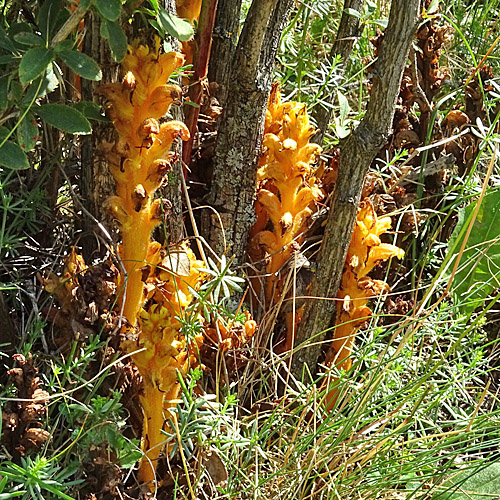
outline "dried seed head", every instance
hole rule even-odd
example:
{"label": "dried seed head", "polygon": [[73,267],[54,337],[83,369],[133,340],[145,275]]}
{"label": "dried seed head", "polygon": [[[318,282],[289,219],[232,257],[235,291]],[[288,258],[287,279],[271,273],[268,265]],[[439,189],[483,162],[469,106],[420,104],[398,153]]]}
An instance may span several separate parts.
{"label": "dried seed head", "polygon": [[154,201],[151,207],[151,219],[157,221],[161,221],[170,213],[172,206],[169,200],[162,198],[164,199],[158,199]]}

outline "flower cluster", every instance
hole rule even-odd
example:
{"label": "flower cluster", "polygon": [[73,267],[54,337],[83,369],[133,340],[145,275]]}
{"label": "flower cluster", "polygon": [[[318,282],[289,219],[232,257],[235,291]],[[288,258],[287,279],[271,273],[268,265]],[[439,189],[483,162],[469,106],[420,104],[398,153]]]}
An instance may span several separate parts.
{"label": "flower cluster", "polygon": [[176,418],[167,411],[175,404],[179,390],[178,373],[182,376],[186,374],[187,370],[198,365],[199,349],[204,340],[201,333],[188,341],[181,331],[182,325],[180,319],[184,318],[188,307],[193,301],[192,290],[196,288],[204,276],[200,269],[203,263],[197,260],[191,250],[184,244],[170,250],[162,249],[158,243],[153,243],[149,257],[154,265],[149,265],[149,275],[146,281],[147,308],[141,310],[138,319],[138,327],[139,335],[123,342],[122,347],[125,351],[133,353],[132,358],[143,378],[144,393],[141,399],[144,415],[143,438],[143,449],[146,454],[141,463],[139,474],[141,481],[147,482],[153,480],[157,461],[163,447],[166,417]]}
{"label": "flower cluster", "polygon": [[[372,205],[367,201],[362,201],[359,208],[346,260],[340,288],[338,294],[337,315],[334,339],[326,358],[326,366],[333,366],[348,371],[352,365],[351,354],[356,334],[359,328],[371,315],[372,311],[367,305],[370,299],[388,290],[388,286],[384,281],[372,279],[368,275],[377,264],[393,257],[401,258],[405,255],[403,250],[397,246],[381,242],[380,236],[391,228],[391,217],[378,218]],[[335,403],[337,392],[334,388],[327,396],[326,400],[330,407]]]}
{"label": "flower cluster", "polygon": [[[249,251],[251,259],[256,262],[265,257],[267,277],[264,296],[266,305],[271,305],[280,296],[279,272],[282,267],[299,248],[316,202],[322,199],[324,195],[317,183],[312,167],[321,151],[321,146],[308,142],[315,131],[309,120],[305,105],[297,102],[282,103],[279,89],[276,83],[272,89],[266,114],[262,152],[257,177],[258,182],[256,207],[257,221],[252,230]],[[255,289],[260,293],[260,286],[256,282]]]}
{"label": "flower cluster", "polygon": [[115,178],[117,194],[108,200],[108,204],[119,225],[122,238],[119,253],[125,271],[121,278],[123,312],[130,325],[127,333],[128,339],[122,342],[122,350],[130,353],[143,379],[144,391],[141,401],[144,414],[143,439],[142,447],[145,454],[139,469],[140,481],[148,482],[154,479],[157,460],[162,450],[162,436],[168,409],[175,403],[179,389],[177,373],[184,374],[190,362],[196,362],[195,350],[202,338],[191,339],[189,346],[180,331],[182,317],[193,298],[191,292],[201,280],[200,263],[186,244],[164,250],[159,243],[151,241],[151,232],[162,220],[168,210],[168,201],[154,198],[155,191],[165,182],[177,154],[169,150],[176,138],[189,139],[188,128],[181,122],[163,120],[171,105],[181,98],[181,88],[168,83],[171,74],[184,63],[183,55],[175,53],[160,54],[158,40],[154,49],[134,43],[123,62],[124,77],[121,83],[113,83],[102,86],[99,91],[107,99],[107,116],[113,120],[119,138],[108,147],[107,155],[111,172]]}
{"label": "flower cluster", "polygon": [[169,150],[176,137],[186,141],[190,135],[184,123],[173,121],[161,121],[173,103],[181,98],[181,88],[167,83],[172,72],[183,64],[183,56],[173,52],[159,55],[159,40],[155,49],[136,44],[129,47],[129,51],[122,64],[125,74],[121,83],[113,83],[102,86],[98,91],[107,99],[107,115],[113,121],[118,133],[118,140],[108,148],[107,157],[112,175],[115,179],[117,195],[110,198],[107,203],[120,227],[122,242],[119,251],[126,273],[126,282],[121,283],[126,290],[124,308],[124,316],[134,325],[144,299],[141,267],[145,265],[150,245],[150,233],[163,219],[169,205],[166,200],[154,199],[154,193],[165,182],[177,154]]}

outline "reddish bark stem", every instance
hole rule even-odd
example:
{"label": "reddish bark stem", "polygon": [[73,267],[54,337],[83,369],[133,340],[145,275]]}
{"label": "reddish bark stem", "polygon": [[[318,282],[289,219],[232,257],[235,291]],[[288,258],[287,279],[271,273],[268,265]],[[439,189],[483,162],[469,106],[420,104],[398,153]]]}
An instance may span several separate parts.
{"label": "reddish bark stem", "polygon": [[207,77],[209,59],[212,40],[212,34],[215,22],[217,6],[217,0],[204,0],[202,4],[193,54],[193,73],[188,95],[191,102],[197,106],[187,106],[185,112],[185,121],[190,133],[190,139],[184,144],[182,157],[185,164],[189,166],[191,156],[193,143],[196,133],[198,120],[203,92],[203,79]]}

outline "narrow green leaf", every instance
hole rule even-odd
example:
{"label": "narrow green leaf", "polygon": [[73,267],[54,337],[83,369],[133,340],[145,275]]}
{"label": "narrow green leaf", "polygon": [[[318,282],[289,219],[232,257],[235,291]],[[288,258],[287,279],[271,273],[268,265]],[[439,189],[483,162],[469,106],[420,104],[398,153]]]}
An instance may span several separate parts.
{"label": "narrow green leaf", "polygon": [[116,21],[120,17],[122,6],[121,0],[95,0],[94,4],[99,14],[105,19],[111,21]]}
{"label": "narrow green leaf", "polygon": [[99,81],[102,77],[102,73],[99,66],[95,61],[85,54],[76,50],[70,51],[60,51],[59,56],[69,68],[70,68],[77,74],[82,77],[90,80]]}
{"label": "narrow green leaf", "polygon": [[[467,313],[473,312],[477,306],[497,288],[500,275],[500,228],[498,221],[500,214],[500,190],[486,195],[483,199],[468,239],[456,273],[453,278],[451,292],[455,303],[462,312]],[[477,202],[473,202],[459,211],[457,224],[449,242],[448,251],[455,254],[453,259],[457,257],[466,231]],[[448,268],[448,278],[453,267],[453,260]]]}
{"label": "narrow green leaf", "polygon": [[22,57],[19,69],[19,76],[22,84],[26,84],[32,81],[42,74],[53,60],[54,56],[52,50],[44,47],[36,47],[28,50]]}
{"label": "narrow green leaf", "polygon": [[121,62],[127,54],[127,40],[125,35],[121,27],[118,23],[104,20],[101,24],[101,36],[107,39],[114,59],[117,62]]}
{"label": "narrow green leaf", "polygon": [[0,500],[5,500],[24,495],[26,492],[26,490],[20,490],[20,491],[5,493],[1,493],[0,496]]}
{"label": "narrow green leaf", "polygon": [[187,20],[179,18],[174,14],[169,13],[164,9],[160,7],[157,19],[161,27],[170,35],[182,41],[189,41],[194,35],[194,31],[192,26]]}
{"label": "narrow green leaf", "polygon": [[48,104],[46,105],[34,108],[34,111],[46,122],[62,131],[73,134],[80,135],[90,134],[92,130],[89,122],[78,110],[62,104]]}
{"label": "narrow green leaf", "polygon": [[149,0],[149,2],[157,15],[157,12],[158,14],[159,8],[158,0]]}

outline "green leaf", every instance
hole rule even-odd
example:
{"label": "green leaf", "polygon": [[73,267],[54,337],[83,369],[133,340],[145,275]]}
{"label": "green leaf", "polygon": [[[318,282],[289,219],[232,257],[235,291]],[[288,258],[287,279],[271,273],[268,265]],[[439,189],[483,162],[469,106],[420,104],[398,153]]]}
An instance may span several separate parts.
{"label": "green leaf", "polygon": [[343,126],[347,118],[350,108],[348,101],[344,94],[343,94],[339,91],[337,91],[338,101],[339,99],[340,113],[340,122]]}
{"label": "green leaf", "polygon": [[351,8],[347,8],[346,10],[345,8],[345,12],[352,16],[353,16],[359,19],[362,19],[362,16],[360,12],[356,10]]}
{"label": "green leaf", "polygon": [[[20,98],[21,102],[20,106],[26,109],[26,108],[30,106],[33,100],[43,97],[50,93],[58,87],[59,81],[52,68],[51,64],[46,74],[33,81],[24,94]],[[11,86],[16,82],[12,82]],[[39,85],[41,80],[41,85]]]}
{"label": "green leaf", "polygon": [[66,39],[57,44],[54,48],[55,53],[60,53],[64,51],[72,51],[75,45],[75,44],[74,40]]}
{"label": "green leaf", "polygon": [[128,46],[126,37],[121,27],[118,23],[104,20],[101,24],[101,36],[107,39],[114,59],[117,62],[121,62],[127,54],[127,50]]}
{"label": "green leaf", "polygon": [[18,33],[13,37],[15,41],[23,45],[36,46],[43,45],[44,41],[42,37],[36,34],[29,32],[22,32]]}
{"label": "green leaf", "polygon": [[121,0],[95,0],[94,4],[99,14],[105,19],[111,21],[116,21],[120,16],[122,8],[122,4]]}
{"label": "green leaf", "polygon": [[53,60],[54,56],[52,50],[42,47],[36,47],[28,50],[22,57],[19,69],[19,76],[22,84],[26,84],[32,81],[42,74]]}
{"label": "green leaf", "polygon": [[159,8],[158,0],[149,0],[149,2],[157,15],[157,12],[158,14]]}
{"label": "green leaf", "polygon": [[102,112],[101,107],[97,104],[93,102],[87,101],[78,101],[74,106],[74,108],[84,115],[87,119],[99,121],[104,122],[111,122]]}
{"label": "green leaf", "polygon": [[8,93],[9,83],[9,79],[7,76],[3,76],[5,77],[0,78],[0,110],[5,110],[9,104]]}
{"label": "green leaf", "polygon": [[39,136],[38,125],[34,117],[31,113],[28,113],[16,130],[18,142],[20,146],[23,151],[28,152],[32,150],[35,146]]}
{"label": "green leaf", "polygon": [[21,496],[26,493],[26,490],[22,490],[20,491],[5,493],[0,494],[0,500],[5,500]]}
{"label": "green leaf", "polygon": [[120,452],[119,460],[121,467],[128,469],[135,465],[135,464],[141,457],[143,453],[139,450],[137,450],[138,442],[133,448],[130,446],[124,449],[127,451],[119,450]]}
{"label": "green leaf", "polygon": [[37,18],[40,31],[44,40],[48,41],[51,37],[62,25],[70,15],[68,10],[64,8],[62,0],[45,0],[40,8]]}
{"label": "green leaf", "polygon": [[71,51],[63,51],[59,53],[59,57],[63,60],[65,64],[81,77],[91,80],[98,81],[102,79],[102,73],[98,64],[91,58],[85,54],[75,50]]}
{"label": "green leaf", "polygon": [[[500,227],[498,220],[500,213],[500,190],[486,195],[483,199],[468,239],[456,273],[453,278],[451,292],[455,303],[462,312],[466,314],[473,312],[498,286],[498,280],[500,276]],[[473,202],[459,211],[457,224],[448,244],[448,253],[453,252],[452,261],[447,269],[447,276],[450,276],[456,258],[460,250],[465,234],[477,202]]]}
{"label": "green leaf", "polygon": [[157,19],[161,27],[170,35],[182,41],[189,41],[194,35],[194,31],[192,26],[187,20],[179,18],[174,14],[169,13],[164,9],[160,7]]}
{"label": "green leaf", "polygon": [[373,20],[372,23],[384,29],[386,29],[388,25],[388,20],[386,19],[375,19],[377,20]]}
{"label": "green leaf", "polygon": [[[27,156],[18,144],[12,141],[8,140],[0,148],[0,165],[12,170],[17,170],[26,169],[30,167]],[[9,133],[9,130],[5,127],[0,127],[0,144]]]}
{"label": "green leaf", "polygon": [[500,463],[493,463],[488,465],[476,468],[474,471],[466,470],[457,474],[444,483],[442,487],[448,489],[433,495],[432,500],[494,500],[500,491]]}
{"label": "green leaf", "polygon": [[13,65],[11,64],[17,65],[17,62],[15,58],[11,55],[3,55],[1,56],[0,57],[0,65],[4,66],[5,65]]}
{"label": "green leaf", "polygon": [[77,110],[68,106],[61,104],[47,104],[45,105],[34,108],[34,111],[46,122],[62,131],[73,134],[80,135],[90,134],[92,131],[89,121]]}
{"label": "green leaf", "polygon": [[428,8],[424,13],[424,16],[436,13],[439,9],[439,0],[432,0]]}
{"label": "green leaf", "polygon": [[9,51],[10,52],[14,52],[17,50],[16,49],[12,41],[8,36],[4,29],[0,26],[0,48],[2,48]]}

